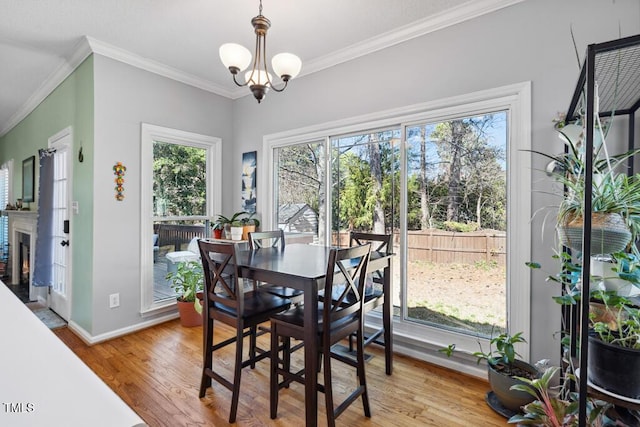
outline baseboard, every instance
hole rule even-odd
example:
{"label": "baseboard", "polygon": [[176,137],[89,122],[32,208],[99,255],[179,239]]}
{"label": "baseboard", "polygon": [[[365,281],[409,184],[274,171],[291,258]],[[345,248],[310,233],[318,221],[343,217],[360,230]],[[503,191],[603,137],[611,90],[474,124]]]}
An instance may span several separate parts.
{"label": "baseboard", "polygon": [[92,345],[132,333],[144,329],[178,318],[180,316],[176,311],[156,318],[123,328],[96,335],[92,335],[78,324],[72,320],[68,322],[68,328],[72,330],[77,335],[88,345]]}

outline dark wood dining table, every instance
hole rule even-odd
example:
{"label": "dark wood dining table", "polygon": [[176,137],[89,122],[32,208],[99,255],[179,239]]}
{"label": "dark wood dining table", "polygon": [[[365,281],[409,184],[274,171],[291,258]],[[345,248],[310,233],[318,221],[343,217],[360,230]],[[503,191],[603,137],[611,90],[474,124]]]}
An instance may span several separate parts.
{"label": "dark wood dining table", "polygon": [[[328,259],[331,247],[300,244],[290,244],[281,250],[277,248],[265,248],[254,250],[240,250],[236,252],[236,261],[241,275],[246,278],[299,289],[304,291],[304,306],[318,308],[318,291],[324,288]],[[391,259],[392,255],[372,251],[368,272],[383,270],[384,305],[383,316],[385,347],[386,373],[390,375],[392,371],[392,336]],[[304,354],[305,364],[305,379],[317,378],[317,359],[318,309],[308,309],[304,311],[305,320]],[[309,380],[305,382],[305,406],[306,426],[317,426],[317,382]]]}

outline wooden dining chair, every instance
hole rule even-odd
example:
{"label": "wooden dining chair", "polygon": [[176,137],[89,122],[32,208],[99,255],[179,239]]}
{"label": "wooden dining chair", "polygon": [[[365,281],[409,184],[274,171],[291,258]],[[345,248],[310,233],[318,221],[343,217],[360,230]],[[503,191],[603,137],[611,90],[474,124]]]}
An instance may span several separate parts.
{"label": "wooden dining chair", "polygon": [[[324,295],[335,295],[331,300],[320,304],[318,308],[318,359],[323,358],[324,384],[318,384],[318,389],[325,394],[326,409],[328,425],[334,427],[336,418],[352,403],[361,397],[366,417],[371,417],[366,383],[363,338],[363,306],[364,300],[363,295],[370,252],[370,243],[358,247],[338,249],[331,249],[328,262],[324,291]],[[298,305],[287,311],[275,314],[271,318],[271,333],[272,347],[270,381],[270,415],[273,420],[277,417],[278,397],[278,390],[292,382],[318,381],[317,374],[312,378],[306,378],[301,374],[305,371],[291,372],[287,360],[279,360],[278,342],[279,338],[304,340],[305,333],[304,310],[315,308]],[[334,359],[356,368],[358,383],[356,388],[336,407],[334,406],[331,362]],[[356,359],[332,352],[331,347],[352,334],[356,333]],[[290,357],[285,351],[283,358]],[[284,381],[278,381],[281,375]]]}
{"label": "wooden dining chair", "polygon": [[[372,285],[370,288],[365,289],[364,302],[364,312],[365,314],[379,307],[385,310],[391,310],[393,307],[384,307],[384,301],[385,297],[383,288],[384,278],[382,271],[375,271],[371,273]],[[387,255],[392,253],[392,234],[377,234],[351,231],[350,234],[350,242],[349,246],[355,246],[367,243],[371,243],[372,247],[372,251],[380,252]],[[386,346],[384,339],[385,328],[390,326],[385,324],[386,320],[383,315],[383,323],[382,327],[365,336],[364,343],[365,347],[372,343],[372,342],[382,346]],[[353,352],[353,340],[351,336],[349,340],[349,351]]]}
{"label": "wooden dining chair", "polygon": [[[250,249],[252,250],[269,247],[279,248],[282,251],[285,247],[284,231],[280,229],[280,230],[271,231],[251,232],[249,234],[249,239]],[[302,303],[304,297],[302,289],[300,290],[284,286],[276,285],[262,282],[256,285],[258,290],[267,292],[280,297],[289,299],[294,304],[298,304]]]}
{"label": "wooden dining chair", "polygon": [[[198,240],[205,279],[205,286],[203,298],[204,334],[203,365],[199,397],[205,397],[206,389],[210,387],[213,379],[232,391],[232,395],[229,422],[234,424],[237,411],[242,369],[247,366],[254,367],[256,362],[270,356],[270,351],[259,349],[256,344],[257,328],[259,324],[267,321],[272,315],[290,308],[290,301],[265,292],[246,291],[242,280],[238,274],[234,244],[226,243],[216,243]],[[213,353],[231,344],[235,344],[235,362],[232,382],[223,377],[213,366]],[[237,329],[236,335],[220,342],[214,344],[214,319]],[[243,341],[246,336],[250,337],[248,360],[243,360]]]}

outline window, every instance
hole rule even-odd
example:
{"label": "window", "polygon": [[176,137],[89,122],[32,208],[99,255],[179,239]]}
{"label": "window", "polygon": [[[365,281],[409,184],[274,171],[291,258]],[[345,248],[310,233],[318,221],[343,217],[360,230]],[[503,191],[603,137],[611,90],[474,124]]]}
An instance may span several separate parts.
{"label": "window", "polygon": [[[265,224],[282,227],[283,195],[295,195],[297,203],[308,205],[317,217],[318,227],[316,242],[347,245],[345,237],[349,230],[392,232],[394,236],[394,332],[415,341],[439,345],[455,342],[461,351],[477,351],[477,342],[504,330],[529,334],[529,272],[525,264],[530,250],[530,178],[527,155],[522,152],[530,147],[530,85],[526,83],[439,101],[342,121],[337,125],[266,136],[264,142],[265,157],[269,163],[267,185],[273,196],[265,211]],[[462,279],[458,282],[448,281],[448,288],[439,291],[440,299],[432,298],[436,281],[430,278],[429,269],[450,269]],[[471,286],[464,286],[472,268],[483,287],[482,298],[472,298]],[[286,166],[302,155],[305,174]],[[527,359],[529,349],[524,345],[517,350]],[[483,233],[472,233],[473,228],[483,229]],[[302,189],[306,184],[310,189],[307,195]],[[438,232],[444,236],[440,242],[436,240]],[[457,242],[458,236],[465,238],[463,243]]]}
{"label": "window", "polygon": [[172,307],[175,303],[175,293],[164,276],[175,267],[178,258],[166,257],[172,252],[193,250],[189,243],[193,237],[204,237],[209,235],[209,217],[220,210],[221,190],[221,139],[146,124],[142,124],[142,220],[141,251],[142,279],[142,313]]}

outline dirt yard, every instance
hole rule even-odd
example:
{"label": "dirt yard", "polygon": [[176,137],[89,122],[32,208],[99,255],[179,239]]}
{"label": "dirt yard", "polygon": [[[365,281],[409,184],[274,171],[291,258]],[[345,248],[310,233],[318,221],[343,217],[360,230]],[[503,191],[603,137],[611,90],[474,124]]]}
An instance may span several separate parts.
{"label": "dirt yard", "polygon": [[[506,326],[506,287],[505,283],[506,267],[482,263],[473,264],[439,264],[415,261],[408,265],[408,304],[409,316],[416,319],[437,323],[451,327],[463,329],[470,332],[490,335],[494,324],[496,328],[494,334]],[[394,267],[394,283],[399,284],[399,267]],[[394,300],[399,304],[399,286],[395,285]]]}

